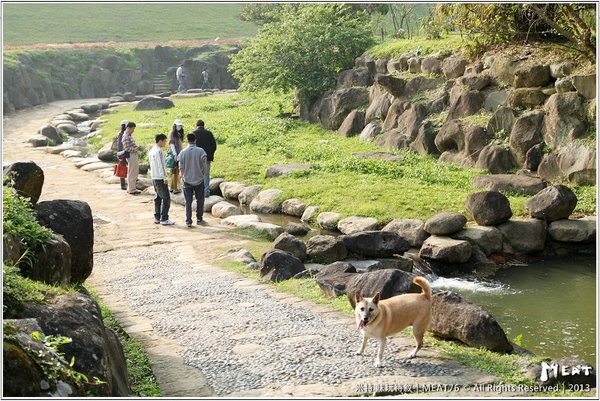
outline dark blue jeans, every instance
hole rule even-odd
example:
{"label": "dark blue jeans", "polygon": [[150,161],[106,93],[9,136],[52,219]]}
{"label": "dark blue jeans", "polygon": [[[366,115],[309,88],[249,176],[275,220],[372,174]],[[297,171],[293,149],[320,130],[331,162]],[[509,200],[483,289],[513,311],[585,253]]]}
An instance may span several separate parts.
{"label": "dark blue jeans", "polygon": [[192,204],[194,196],[197,202],[196,215],[197,220],[201,220],[203,218],[204,206],[204,184],[202,183],[198,185],[191,185],[184,182],[183,191],[185,203],[186,224],[192,224]]}
{"label": "dark blue jeans", "polygon": [[156,198],[154,200],[155,211],[154,216],[156,220],[164,221],[169,219],[168,213],[170,208],[170,196],[168,186],[163,180],[153,180],[153,183],[156,194]]}

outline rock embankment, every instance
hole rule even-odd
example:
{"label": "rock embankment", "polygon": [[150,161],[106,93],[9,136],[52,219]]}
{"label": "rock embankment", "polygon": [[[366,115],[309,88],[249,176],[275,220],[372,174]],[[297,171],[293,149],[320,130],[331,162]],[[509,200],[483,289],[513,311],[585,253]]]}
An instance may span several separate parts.
{"label": "rock embankment", "polygon": [[511,57],[507,55],[487,54],[476,60],[468,60],[459,54],[449,55],[438,53],[426,56],[409,53],[392,58],[376,59],[366,56],[357,58],[354,68],[340,73],[336,89],[309,103],[298,104],[296,111],[305,120],[317,123],[344,136],[358,135],[361,140],[374,142],[381,146],[396,149],[409,149],[418,153],[434,155],[443,161],[487,170],[493,174],[505,173],[517,168],[546,180],[564,179],[576,184],[595,184],[596,170],[595,163],[596,153],[593,146],[580,143],[594,137],[596,114],[596,74],[577,74],[574,63],[564,62],[547,65],[528,57]]}

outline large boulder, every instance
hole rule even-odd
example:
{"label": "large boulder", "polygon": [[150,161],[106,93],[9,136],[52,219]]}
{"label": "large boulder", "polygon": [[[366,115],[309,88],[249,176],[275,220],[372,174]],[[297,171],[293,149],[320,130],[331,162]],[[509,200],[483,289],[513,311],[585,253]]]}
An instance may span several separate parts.
{"label": "large boulder", "polygon": [[517,161],[519,164],[523,164],[528,150],[534,146],[540,144],[543,140],[543,131],[544,111],[532,111],[523,114],[515,121],[511,131],[510,132],[510,146],[516,156]]}
{"label": "large boulder", "polygon": [[342,71],[339,75],[336,88],[339,89],[355,87],[368,87],[372,85],[374,81],[373,74],[367,70],[362,68],[360,69],[353,69]]}
{"label": "large boulder", "polygon": [[388,231],[396,233],[407,241],[411,247],[420,247],[429,235],[424,229],[424,221],[417,219],[411,219],[400,218],[390,221],[381,231]]}
{"label": "large boulder", "polygon": [[451,235],[452,239],[468,241],[472,246],[480,248],[485,255],[488,256],[493,253],[502,252],[502,243],[503,239],[502,234],[496,227],[475,226],[473,227],[467,227]]}
{"label": "large boulder", "polygon": [[340,232],[344,234],[352,234],[365,231],[376,230],[378,225],[378,222],[376,218],[370,217],[350,216],[342,219],[338,222],[337,227]]}
{"label": "large boulder", "polygon": [[527,195],[534,195],[547,186],[542,179],[524,174],[495,174],[475,177],[473,182],[473,186],[480,189],[486,189],[492,191],[502,191],[515,192]]}
{"label": "large boulder", "polygon": [[375,77],[375,82],[385,89],[385,91],[392,96],[397,98],[402,96],[407,82],[403,79],[394,77],[390,75],[377,74]]}
{"label": "large boulder", "polygon": [[62,136],[57,128],[52,125],[46,125],[40,129],[39,133],[43,136],[47,137],[51,142],[50,144],[53,145],[59,145],[63,143],[63,139]]}
{"label": "large boulder", "polygon": [[365,257],[386,258],[397,254],[401,255],[410,249],[410,244],[397,233],[389,231],[366,231],[343,236],[342,240],[348,252]]}
{"label": "large boulder", "polygon": [[129,395],[126,361],[122,349],[110,349],[116,345],[107,334],[109,329],[105,328],[99,306],[89,295],[81,293],[75,293],[58,296],[45,304],[30,304],[20,313],[20,317],[36,319],[45,335],[59,335],[72,338],[72,342],[61,346],[60,351],[64,353],[66,362],[74,359],[73,370],[83,373],[92,380],[96,376],[101,383],[84,385],[88,390],[92,390],[96,396],[113,397],[125,396]]}
{"label": "large boulder", "polygon": [[551,149],[557,149],[567,145],[575,139],[584,135],[587,129],[585,102],[583,97],[575,92],[567,92],[551,95],[544,107],[546,114],[544,121],[545,125],[544,136],[544,141]]}
{"label": "large boulder", "polygon": [[377,97],[371,102],[365,113],[365,123],[367,124],[374,120],[384,121],[387,115],[389,109],[391,105],[391,97],[388,93]]}
{"label": "large boulder", "polygon": [[523,254],[534,254],[544,250],[547,232],[545,222],[537,219],[528,219],[524,220],[510,220],[496,227],[502,232],[503,238],[503,252],[516,255]]}
{"label": "large boulder", "polygon": [[61,235],[55,236],[36,253],[34,261],[30,271],[28,269],[24,269],[20,266],[23,275],[37,281],[41,281],[50,284],[65,285],[71,283],[71,250],[69,245]]}
{"label": "large boulder", "polygon": [[413,274],[398,270],[385,269],[372,272],[357,274],[350,278],[346,287],[346,293],[349,301],[353,308],[355,307],[355,296],[357,292],[361,293],[363,297],[373,297],[376,293],[380,293],[381,299],[385,299],[410,292],[421,292],[419,287],[412,283]]}
{"label": "large boulder", "polygon": [[349,137],[357,135],[361,133],[365,126],[365,111],[352,110],[344,120],[340,127],[337,129],[338,134],[345,137]]}
{"label": "large boulder", "polygon": [[316,274],[315,279],[317,284],[328,298],[334,298],[346,294],[346,289],[348,281],[356,275],[356,269],[351,263],[343,262],[335,262],[324,267]]}
{"label": "large boulder", "polygon": [[484,103],[485,98],[482,92],[478,91],[468,91],[460,94],[460,95],[455,102],[451,102],[448,115],[448,119],[456,119],[469,116],[478,113],[481,109]]}
{"label": "large boulder", "polygon": [[71,200],[53,200],[39,203],[35,206],[38,222],[42,225],[63,236],[71,248],[71,283],[83,283],[87,277],[91,274],[93,267],[93,250],[94,238],[93,219],[91,210],[89,206],[86,202]]}
{"label": "large boulder", "polygon": [[571,215],[577,204],[577,198],[571,189],[563,185],[554,185],[543,189],[533,197],[527,201],[525,205],[531,217],[550,222],[562,219],[567,219]]}
{"label": "large boulder", "polygon": [[366,125],[359,135],[359,139],[365,142],[368,142],[373,140],[381,131],[381,124],[380,122],[376,120],[377,121],[372,121]]}
{"label": "large boulder", "polygon": [[241,205],[250,205],[251,203],[262,190],[264,185],[257,184],[259,185],[254,185],[246,187],[242,190],[238,196],[238,200]]}
{"label": "large boulder", "polygon": [[289,253],[293,255],[297,258],[302,261],[306,258],[306,244],[301,240],[290,234],[284,232],[278,236],[275,240],[273,244],[273,248],[281,250]]}
{"label": "large boulder", "polygon": [[[57,397],[84,397],[86,393],[82,383],[74,378],[68,375],[70,368],[66,361],[59,359],[56,354],[40,339],[35,339],[30,335],[35,332],[45,335],[35,319],[30,318],[26,319],[4,319],[4,337],[13,337],[9,340],[4,339],[3,346],[3,396],[8,397],[44,398]],[[47,366],[52,366],[52,375],[47,372]]]}
{"label": "large boulder", "polygon": [[596,238],[596,219],[595,218],[571,219],[563,219],[552,222],[548,228],[548,235],[555,241],[564,242],[589,243],[594,242]]}
{"label": "large boulder", "polygon": [[299,259],[293,255],[287,252],[278,249],[274,249],[264,254],[261,259],[260,275],[271,281],[276,282],[287,280],[291,278],[305,269],[305,267]]}
{"label": "large boulder", "polygon": [[515,71],[513,85],[515,88],[538,87],[546,86],[550,79],[550,67],[547,65],[529,65],[525,66],[522,66]]}
{"label": "large boulder", "polygon": [[556,158],[557,166],[561,176],[566,178],[572,183],[576,185],[595,185],[596,181],[596,149],[587,146],[583,144],[574,143],[560,149]]}
{"label": "large boulder", "polygon": [[242,191],[246,188],[246,185],[238,182],[227,182],[223,181],[219,185],[220,190],[224,198],[229,199],[235,200],[239,200],[239,196]]}
{"label": "large boulder", "polygon": [[487,127],[486,126],[487,131],[493,135],[498,133],[502,131],[507,135],[511,133],[517,114],[515,110],[509,107],[503,106],[499,106],[494,112],[494,113],[488,122]]}
{"label": "large boulder", "polygon": [[498,108],[506,105],[509,96],[509,92],[502,90],[494,90],[487,93],[484,103],[483,107],[486,111],[494,113]]}
{"label": "large boulder", "polygon": [[342,215],[336,212],[321,212],[317,217],[317,224],[320,228],[331,231],[337,231],[337,225],[340,220]]}
{"label": "large boulder", "polygon": [[258,233],[263,235],[269,239],[269,240],[273,240],[277,237],[283,232],[283,228],[280,226],[275,224],[263,222],[249,221],[243,221],[238,224],[238,227],[244,229],[249,229],[253,230]]}
{"label": "large boulder", "polygon": [[485,146],[480,153],[475,166],[477,168],[488,170],[490,173],[495,174],[503,173],[509,171],[516,166],[516,161],[510,150],[501,145],[493,144],[493,143]]}
{"label": "large boulder", "polygon": [[306,245],[306,249],[307,257],[312,260],[328,263],[331,263],[345,259],[348,255],[348,251],[344,243],[340,238],[328,235],[317,235],[310,238]]}
{"label": "large boulder", "polygon": [[435,144],[435,140],[438,134],[438,133],[431,121],[425,121],[419,128],[418,133],[415,139],[409,145],[410,149],[420,154],[428,154],[437,155],[440,153],[439,150]]}
{"label": "large boulder", "polygon": [[344,120],[351,111],[362,107],[369,103],[369,92],[367,88],[359,87],[352,87],[352,88],[337,90],[323,98],[318,104],[317,115],[317,119],[325,129],[337,130],[341,125]]}
{"label": "large boulder", "polygon": [[519,88],[511,91],[506,102],[510,106],[517,109],[521,109],[532,108],[543,105],[546,101],[547,97],[541,89],[535,88]]}
{"label": "large boulder", "polygon": [[175,107],[174,103],[170,99],[164,98],[157,96],[147,96],[140,100],[134,108],[135,111],[146,110],[156,110],[167,109]]}
{"label": "large boulder", "polygon": [[30,161],[31,162],[16,162],[4,167],[3,172],[4,175],[13,180],[14,184],[13,186],[19,195],[29,198],[32,204],[36,204],[41,194],[44,181],[44,174],[41,168],[34,162]]}
{"label": "large boulder", "polygon": [[422,123],[427,116],[427,108],[423,105],[419,103],[412,103],[408,109],[403,113],[399,117],[397,126],[400,132],[409,137],[411,141],[415,139],[418,134],[419,129]]}
{"label": "large boulder", "polygon": [[432,295],[432,312],[429,330],[435,336],[446,339],[459,341],[471,347],[478,348],[484,348],[498,352],[511,352],[513,348],[499,324],[491,315],[479,306],[469,302],[453,292],[443,292]]}
{"label": "large boulder", "polygon": [[239,207],[230,203],[226,201],[221,201],[214,204],[210,210],[211,214],[215,217],[225,219],[233,216],[242,215],[243,213]]}
{"label": "large boulder", "polygon": [[596,98],[596,74],[591,74],[587,75],[575,75],[571,77],[573,85],[579,94],[580,94],[586,99],[592,99]]}
{"label": "large boulder", "polygon": [[442,63],[442,71],[446,79],[454,79],[458,78],[463,75],[466,67],[468,63],[465,59],[457,57],[449,57],[444,59]]}
{"label": "large boulder", "polygon": [[425,240],[420,250],[419,255],[420,257],[433,260],[444,263],[455,264],[465,263],[471,258],[472,252],[472,246],[468,241],[460,240],[456,240],[449,237],[433,235]]}
{"label": "large boulder", "polygon": [[283,194],[283,190],[273,189],[269,189],[261,192],[254,198],[250,204],[250,209],[255,212],[260,213],[273,214],[280,213],[281,211],[282,200],[280,199]]}
{"label": "large boulder", "polygon": [[465,147],[465,136],[462,122],[457,119],[449,119],[443,124],[434,140],[435,146],[440,152],[453,151],[455,150],[459,152],[463,151]]}
{"label": "large boulder", "polygon": [[421,67],[422,73],[429,75],[438,75],[442,74],[441,61],[435,57],[426,57],[422,60]]}
{"label": "large boulder", "polygon": [[480,226],[495,226],[509,220],[512,216],[512,212],[508,198],[500,192],[494,191],[482,191],[484,192],[473,193],[468,196],[466,202],[466,208],[473,217],[473,218]]}
{"label": "large boulder", "polygon": [[448,235],[461,230],[467,222],[467,220],[465,216],[461,214],[452,212],[442,212],[433,216],[426,221],[424,226],[424,230],[431,235],[442,235],[440,236]]}
{"label": "large boulder", "polygon": [[319,210],[318,206],[312,205],[308,206],[307,206],[300,219],[301,222],[306,223],[310,223],[315,221],[318,215],[319,211]]}
{"label": "large boulder", "polygon": [[306,208],[306,204],[298,199],[286,199],[282,204],[282,213],[288,215],[299,217],[302,216]]}

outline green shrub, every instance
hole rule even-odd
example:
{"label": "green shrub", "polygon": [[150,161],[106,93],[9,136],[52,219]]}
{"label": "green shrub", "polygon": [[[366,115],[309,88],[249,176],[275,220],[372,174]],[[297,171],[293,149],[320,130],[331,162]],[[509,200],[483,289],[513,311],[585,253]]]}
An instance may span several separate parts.
{"label": "green shrub", "polygon": [[42,226],[37,222],[35,211],[32,209],[28,199],[18,195],[11,185],[5,185],[3,188],[3,226],[4,234],[11,234],[20,241],[22,246],[27,252],[27,257],[25,261],[29,266],[33,265],[34,258],[37,251],[44,248],[51,238],[53,234],[51,230]]}

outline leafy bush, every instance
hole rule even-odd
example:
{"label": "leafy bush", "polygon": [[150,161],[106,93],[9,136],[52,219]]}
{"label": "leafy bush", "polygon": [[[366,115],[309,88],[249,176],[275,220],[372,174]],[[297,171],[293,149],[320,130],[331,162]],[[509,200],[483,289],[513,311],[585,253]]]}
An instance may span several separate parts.
{"label": "leafy bush", "polygon": [[31,207],[29,200],[17,194],[10,184],[3,187],[3,229],[5,234],[10,234],[19,240],[28,253],[28,257],[26,261],[31,267],[34,256],[38,250],[43,249],[52,237],[52,231],[42,226],[37,222],[35,212]]}

